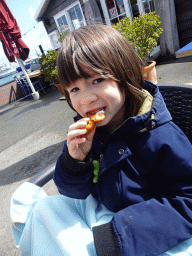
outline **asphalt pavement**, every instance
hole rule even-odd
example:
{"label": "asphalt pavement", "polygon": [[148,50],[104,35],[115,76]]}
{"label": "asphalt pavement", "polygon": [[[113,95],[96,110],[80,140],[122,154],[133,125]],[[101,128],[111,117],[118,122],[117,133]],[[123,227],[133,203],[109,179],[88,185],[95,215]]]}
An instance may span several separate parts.
{"label": "asphalt pavement", "polygon": [[[62,150],[64,140],[65,140],[68,128],[73,121],[74,112],[68,107],[66,100],[58,100],[62,96],[58,90],[43,95],[38,101],[31,100],[24,100],[0,109],[0,185],[0,198],[1,202],[0,213],[0,256],[19,256],[20,254],[14,243],[11,230],[10,219],[10,200],[12,195],[17,188],[31,177],[56,161]],[[157,68],[158,84],[190,84],[192,87],[192,56],[176,60],[171,62],[157,63],[156,70]],[[58,194],[57,190],[52,181],[51,181],[43,187],[48,195]]]}
{"label": "asphalt pavement", "polygon": [[[68,106],[66,100],[58,100],[61,96],[60,92],[57,90],[42,96],[40,100],[36,101],[32,100],[25,100],[4,108],[0,110],[0,179],[0,196],[1,200],[0,215],[0,255],[15,256],[21,255],[15,247],[11,231],[10,218],[10,201],[12,194],[20,185],[39,172],[56,161],[62,150],[63,142],[65,139],[69,124],[73,122],[74,113]],[[52,181],[51,181],[44,188],[48,195],[51,195],[57,193],[57,191]]]}
{"label": "asphalt pavement", "polygon": [[158,79],[158,84],[185,84],[192,85],[192,56],[187,57],[181,58],[171,61],[173,62],[167,61],[169,62],[160,62],[160,64],[157,60],[157,65],[156,67]]}

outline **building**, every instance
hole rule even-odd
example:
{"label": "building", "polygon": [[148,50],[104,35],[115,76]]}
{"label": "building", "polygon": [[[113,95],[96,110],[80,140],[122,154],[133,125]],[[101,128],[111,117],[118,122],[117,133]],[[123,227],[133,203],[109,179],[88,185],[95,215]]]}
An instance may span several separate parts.
{"label": "building", "polygon": [[127,16],[132,20],[140,14],[155,11],[160,17],[162,24],[163,32],[160,37],[160,41],[153,53],[153,56],[156,57],[160,54],[164,56],[174,57],[176,51],[188,43],[192,41],[192,0],[42,0],[34,18],[38,21],[43,21],[45,27],[51,42],[53,49],[56,49],[60,47],[60,43],[58,41],[58,30],[67,31],[71,31],[81,26],[85,26],[89,24],[102,23],[110,26]]}

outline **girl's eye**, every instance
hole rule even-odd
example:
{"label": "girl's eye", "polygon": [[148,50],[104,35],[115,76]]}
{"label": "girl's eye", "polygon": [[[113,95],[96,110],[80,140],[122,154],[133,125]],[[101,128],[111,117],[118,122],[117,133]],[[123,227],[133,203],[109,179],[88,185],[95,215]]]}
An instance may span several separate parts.
{"label": "girl's eye", "polygon": [[79,88],[77,87],[75,87],[71,89],[70,92],[75,92],[79,90]]}
{"label": "girl's eye", "polygon": [[105,78],[97,78],[99,79],[95,79],[93,82],[93,84],[97,84],[102,82],[104,79]]}

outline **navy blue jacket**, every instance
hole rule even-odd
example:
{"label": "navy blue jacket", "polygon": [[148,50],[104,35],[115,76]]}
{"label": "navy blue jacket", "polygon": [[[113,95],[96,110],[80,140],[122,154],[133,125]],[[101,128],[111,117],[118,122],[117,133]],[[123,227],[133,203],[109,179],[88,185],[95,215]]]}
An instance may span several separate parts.
{"label": "navy blue jacket", "polygon": [[[58,159],[54,176],[54,180],[60,193],[69,197],[75,198],[84,199],[91,193],[96,199],[101,201],[108,209],[114,212],[114,216],[109,226],[100,227],[100,234],[104,231],[105,235],[111,228],[113,233],[112,238],[118,246],[118,250],[110,255],[127,255],[131,256],[158,255],[178,245],[183,241],[192,237],[192,145],[182,131],[173,122],[170,114],[167,109],[162,96],[157,86],[149,82],[145,82],[145,88],[153,95],[154,99],[152,107],[150,111],[142,115],[129,118],[107,138],[103,132],[102,128],[97,128],[94,136],[91,153],[87,158],[85,162],[80,163],[70,157],[67,150],[66,141],[64,145],[64,152]],[[88,158],[99,159],[101,154],[103,155],[100,167],[98,182],[93,184],[93,167]],[[102,253],[98,251],[98,255],[109,255],[104,252],[105,245],[98,241],[98,228],[95,233],[96,247],[102,247]],[[155,120],[150,120],[153,113]],[[144,132],[138,132],[144,128]]]}

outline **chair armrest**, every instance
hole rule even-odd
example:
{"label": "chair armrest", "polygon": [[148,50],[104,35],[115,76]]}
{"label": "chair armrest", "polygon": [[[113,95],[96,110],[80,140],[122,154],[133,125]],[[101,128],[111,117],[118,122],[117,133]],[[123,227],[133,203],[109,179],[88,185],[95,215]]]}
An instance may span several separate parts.
{"label": "chair armrest", "polygon": [[159,88],[163,88],[172,89],[172,91],[174,87],[176,90],[183,89],[185,90],[185,88],[191,90],[192,90],[192,85],[186,84],[157,84]]}
{"label": "chair armrest", "polygon": [[41,187],[51,180],[52,179],[56,164],[57,163],[53,163],[53,164],[49,166],[34,176],[27,182],[32,183],[40,187]]}
{"label": "chair armrest", "polygon": [[159,89],[162,94],[168,109],[170,112],[172,117],[175,124],[179,126],[182,131],[186,134],[190,142],[192,143],[192,91],[192,85],[176,84],[160,84],[162,85],[158,85]]}

